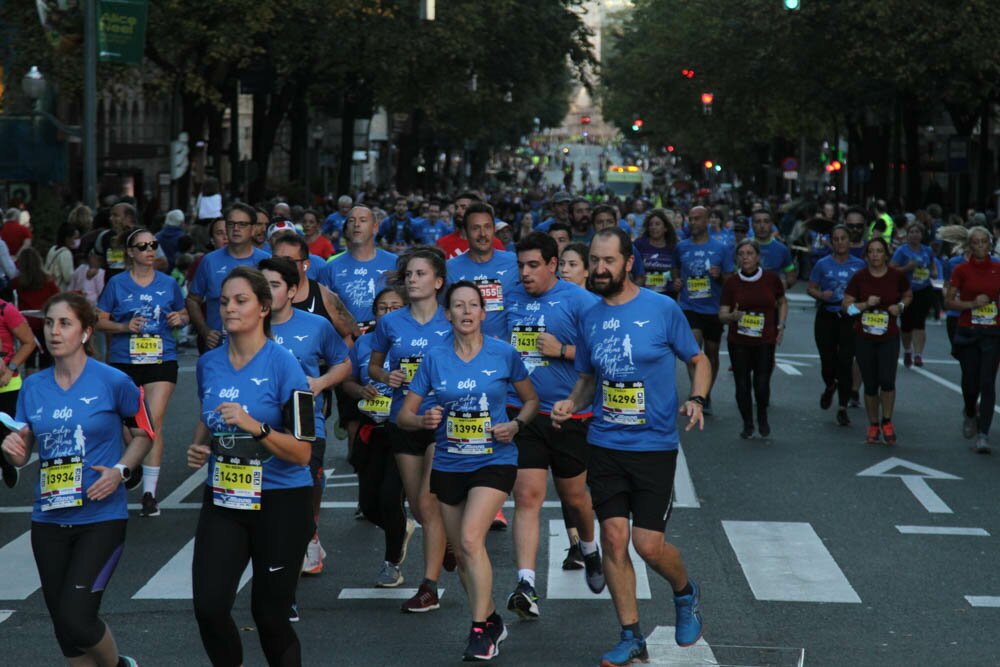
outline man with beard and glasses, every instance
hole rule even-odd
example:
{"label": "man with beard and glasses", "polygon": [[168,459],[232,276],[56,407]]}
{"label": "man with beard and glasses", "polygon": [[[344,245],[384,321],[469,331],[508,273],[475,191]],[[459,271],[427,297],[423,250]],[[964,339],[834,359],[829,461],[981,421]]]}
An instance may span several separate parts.
{"label": "man with beard and glasses", "polygon": [[[579,377],[569,397],[554,404],[551,415],[553,424],[562,424],[587,407],[594,413],[586,436],[591,448],[587,476],[600,530],[605,578],[621,625],[621,641],[602,657],[602,665],[625,665],[636,659],[648,660],[646,642],[639,626],[635,573],[628,550],[630,540],[642,560],[672,585],[676,614],[675,639],[679,646],[693,646],[703,634],[698,585],[689,578],[678,549],[665,541],[679,441],[676,419],[679,411],[688,417],[686,430],[703,425],[702,406],[711,381],[710,362],[702,355],[680,308],[671,298],[638,287],[627,275],[633,262],[629,234],[614,228],[597,233],[590,249],[592,289],[604,298],[581,318],[574,362]],[[693,367],[692,394],[679,410],[675,373],[677,359]]]}

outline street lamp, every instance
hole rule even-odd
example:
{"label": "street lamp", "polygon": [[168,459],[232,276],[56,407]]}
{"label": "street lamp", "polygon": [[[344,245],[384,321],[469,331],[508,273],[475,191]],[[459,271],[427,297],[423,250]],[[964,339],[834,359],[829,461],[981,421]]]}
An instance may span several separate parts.
{"label": "street lamp", "polygon": [[64,123],[47,111],[41,108],[41,102],[47,91],[48,85],[44,76],[36,66],[32,66],[22,79],[22,92],[35,103],[35,108],[31,111],[32,115],[43,117],[53,123],[60,131],[69,136],[79,139],[82,135],[81,128],[77,126],[71,126]]}

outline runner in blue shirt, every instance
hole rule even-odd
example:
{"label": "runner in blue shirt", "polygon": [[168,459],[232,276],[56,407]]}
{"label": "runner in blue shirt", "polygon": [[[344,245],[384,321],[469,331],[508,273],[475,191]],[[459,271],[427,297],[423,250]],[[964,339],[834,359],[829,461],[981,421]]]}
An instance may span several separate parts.
{"label": "runner in blue shirt", "polygon": [[656,573],[665,573],[674,593],[676,616],[675,641],[682,646],[695,645],[702,633],[698,586],[689,578],[677,548],[666,543],[664,533],[669,512],[679,439],[676,422],[679,402],[674,378],[677,360],[694,367],[691,397],[681,407],[689,419],[686,429],[703,425],[701,405],[712,378],[708,361],[703,357],[679,307],[672,299],[639,288],[627,276],[631,261],[631,240],[620,229],[610,229],[597,234],[591,246],[592,286],[604,300],[586,313],[580,325],[575,361],[579,377],[569,397],[553,405],[552,422],[561,424],[588,407],[595,413],[588,432],[588,442],[592,445],[587,476],[600,527],[608,585],[622,628],[620,643],[603,656],[604,664],[624,665],[635,659],[648,660],[647,646],[640,628],[635,589],[635,575],[628,552],[629,542]]}
{"label": "runner in blue shirt", "polygon": [[176,385],[178,372],[176,342],[172,329],[186,325],[189,320],[184,300],[177,281],[154,269],[155,255],[158,243],[152,233],[144,229],[137,229],[126,238],[126,271],[111,277],[98,301],[98,331],[112,333],[108,354],[109,363],[129,376],[136,385],[143,388],[151,412],[155,437],[152,449],[142,467],[143,490],[140,517],[152,517],[160,515],[156,493],[163,453],[163,420],[168,403]]}
{"label": "runner in blue shirt", "polygon": [[301,651],[289,614],[308,541],[316,528],[311,509],[312,481],[308,466],[311,452],[309,443],[296,438],[285,415],[296,391],[309,392],[309,382],[298,362],[286,349],[269,338],[272,299],[268,282],[257,268],[241,266],[234,269],[221,285],[220,306],[228,335],[225,343],[200,357],[197,367],[197,385],[202,411],[187,455],[189,466],[198,470],[208,462],[208,472],[195,539],[192,571],[194,609],[204,647],[211,664],[239,665],[244,661],[241,641],[230,612],[247,562],[253,564],[252,614],[267,662],[277,664]]}
{"label": "runner in blue shirt", "polygon": [[87,343],[95,334],[96,312],[83,296],[64,292],[49,299],[44,311],[44,341],[55,365],[26,378],[18,396],[16,420],[2,413],[0,419],[10,431],[2,443],[3,456],[13,465],[25,466],[36,443],[41,470],[32,513],[31,542],[44,597],[60,648],[69,664],[137,665],[133,659],[120,655],[110,629],[98,616],[103,594],[123,552],[127,520],[126,491],[123,487],[151,448],[153,436],[150,419],[142,399],[142,391],[125,374],[88,357]]}
{"label": "runner in blue shirt", "polygon": [[[254,247],[252,237],[257,212],[246,204],[236,203],[225,211],[226,228],[229,241],[226,247],[207,253],[203,258],[189,286],[187,309],[191,322],[199,337],[199,352],[215,348],[224,336],[219,307],[220,303],[221,284],[227,275],[237,266],[253,266],[270,255]],[[206,314],[201,314],[204,305]]]}
{"label": "runner in blue shirt", "polygon": [[[418,613],[439,609],[437,582],[443,565],[452,571],[455,566],[454,553],[446,550],[446,539],[439,506],[427,483],[433,456],[426,456],[427,448],[434,443],[433,429],[404,432],[397,426],[397,417],[409,386],[424,357],[431,349],[449,343],[451,327],[437,299],[446,281],[446,268],[442,251],[430,248],[420,248],[404,255],[400,262],[400,268],[410,306],[387,315],[378,322],[375,330],[368,370],[371,379],[388,385],[394,389],[388,429],[392,447],[411,511],[423,529],[424,577],[415,595],[402,605],[403,612]],[[420,407],[418,415],[434,404],[434,396],[427,396]],[[384,370],[383,365],[388,359],[390,371]]]}
{"label": "runner in blue shirt", "polygon": [[393,213],[385,217],[379,226],[377,239],[381,244],[395,252],[400,252],[415,245],[420,245],[424,243],[422,224],[411,216],[406,198],[400,197],[396,199]]}
{"label": "runner in blue shirt", "polygon": [[904,366],[908,368],[914,365],[923,366],[922,356],[926,341],[926,320],[934,301],[934,292],[930,281],[940,278],[931,246],[922,244],[924,227],[919,221],[912,221],[906,227],[906,243],[897,248],[892,257],[890,265],[899,269],[905,273],[910,282],[913,293],[913,299],[900,318],[901,338],[904,350]]}
{"label": "runner in blue shirt", "polygon": [[646,214],[640,237],[636,240],[635,245],[645,265],[645,278],[642,285],[655,292],[676,296],[674,288],[674,250],[678,243],[677,234],[664,209],[655,209]]}
{"label": "runner in blue shirt", "polygon": [[674,288],[678,296],[677,301],[685,316],[699,346],[703,346],[705,354],[711,365],[711,383],[705,397],[704,413],[711,415],[711,389],[718,374],[719,362],[719,352],[723,327],[718,317],[723,283],[733,269],[733,255],[726,247],[708,237],[707,231],[708,211],[704,206],[694,206],[689,213],[690,238],[680,241],[676,247],[674,261]]}
{"label": "runner in blue shirt", "polygon": [[[401,566],[406,556],[408,542],[415,530],[415,522],[407,518],[403,503],[404,498],[403,487],[386,426],[392,400],[392,388],[386,384],[373,381],[367,372],[375,335],[366,333],[357,340],[350,354],[353,375],[342,384],[347,399],[355,401],[358,418],[347,425],[351,436],[349,461],[358,475],[358,500],[362,516],[383,529],[385,542],[383,563],[375,580],[375,587],[394,588],[404,583]],[[396,286],[383,289],[376,297],[373,310],[376,320],[405,306],[405,292]],[[390,371],[387,359],[383,364],[383,370]]]}
{"label": "runner in blue shirt", "polygon": [[517,285],[517,258],[513,253],[497,250],[493,246],[495,227],[493,210],[490,205],[478,202],[469,206],[465,214],[465,228],[469,243],[469,251],[448,261],[447,266],[449,284],[465,279],[478,285],[485,299],[487,316],[483,328],[483,333],[491,337],[504,339],[506,332],[506,313],[504,309],[504,294]]}
{"label": "runner in blue shirt", "polygon": [[270,258],[261,262],[259,266],[271,289],[272,301],[271,312],[273,337],[276,342],[292,352],[306,373],[310,389],[315,399],[315,426],[316,438],[311,444],[310,471],[313,486],[312,507],[317,528],[307,547],[306,559],[302,567],[303,573],[315,575],[322,572],[325,553],[320,541],[318,532],[320,505],[325,485],[324,463],[326,443],[324,401],[327,391],[343,382],[350,374],[349,350],[327,318],[292,307],[298,287],[298,268],[289,258]]}
{"label": "runner in blue shirt", "polygon": [[847,411],[854,389],[853,378],[855,339],[854,318],[843,312],[842,303],[847,285],[853,275],[866,266],[866,262],[850,254],[850,234],[845,225],[838,225],[830,231],[831,254],[819,260],[811,270],[807,291],[818,303],[814,325],[814,336],[821,362],[821,371],[825,387],[820,399],[820,408],[826,410],[831,406],[834,393],[839,397],[837,421],[841,426],[848,426],[850,422]]}
{"label": "runner in blue shirt", "polygon": [[753,213],[753,225],[754,237],[760,246],[760,260],[763,270],[776,273],[784,282],[786,290],[793,287],[797,279],[797,270],[789,248],[773,237],[774,231],[774,224],[770,213],[764,210],[760,210]]}
{"label": "runner in blue shirt", "polygon": [[[594,536],[594,520],[591,498],[586,486],[588,451],[586,431],[591,411],[583,411],[557,430],[551,424],[550,415],[553,404],[570,393],[576,380],[573,362],[579,325],[585,313],[599,301],[598,297],[556,276],[557,244],[551,237],[541,232],[532,232],[518,243],[518,263],[521,281],[504,299],[508,314],[508,339],[526,366],[540,400],[539,414],[516,438],[518,450],[518,472],[514,490],[516,530],[514,540],[518,569],[516,588],[508,598],[507,607],[524,618],[536,618],[540,615],[534,582],[542,503],[545,497],[549,468],[562,503],[570,537],[570,552],[563,569],[586,569],[586,580],[596,594],[605,588],[600,556]],[[508,415],[513,418],[523,405],[516,393],[512,391],[508,399]]]}
{"label": "runner in blue shirt", "polygon": [[[461,573],[472,613],[472,623],[464,660],[490,660],[498,654],[498,647],[508,634],[492,598],[492,569],[484,541],[493,519],[514,486],[517,473],[518,448],[513,439],[536,414],[539,401],[518,351],[508,344],[485,335],[480,328],[487,317],[486,300],[477,285],[467,280],[451,284],[444,299],[453,333],[448,344],[431,349],[415,375],[397,421],[402,429],[435,429],[435,450],[429,490],[437,497],[449,541],[462,545]],[[523,404],[516,416],[509,421],[505,405],[511,385]],[[434,405],[417,416],[425,397],[432,398]]]}
{"label": "runner in blue shirt", "polygon": [[349,212],[353,204],[352,198],[347,195],[341,195],[337,201],[337,210],[330,214],[324,221],[321,232],[328,236],[333,244],[335,252],[339,252],[341,247],[340,243],[343,231],[343,227],[348,217]]}

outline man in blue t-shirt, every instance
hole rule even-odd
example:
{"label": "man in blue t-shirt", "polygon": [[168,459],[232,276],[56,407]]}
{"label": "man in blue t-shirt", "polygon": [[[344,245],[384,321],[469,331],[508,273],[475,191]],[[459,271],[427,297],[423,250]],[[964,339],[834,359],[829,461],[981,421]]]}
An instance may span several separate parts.
{"label": "man in blue t-shirt", "polygon": [[628,550],[630,540],[644,561],[671,583],[677,614],[675,640],[681,646],[692,646],[702,635],[698,584],[689,579],[678,550],[664,541],[679,443],[676,419],[679,412],[674,368],[678,360],[694,368],[691,395],[679,411],[688,417],[687,429],[703,425],[702,406],[711,376],[709,362],[701,354],[683,314],[673,299],[638,287],[627,276],[632,263],[630,237],[616,227],[600,232],[591,244],[591,283],[603,300],[585,313],[578,335],[575,360],[578,379],[568,398],[554,404],[551,415],[554,424],[562,424],[589,406],[594,415],[588,430],[588,442],[592,445],[587,473],[594,509],[600,524],[608,586],[622,627],[620,643],[602,657],[604,664],[627,664],[633,659],[648,659],[645,639],[640,629],[634,572]]}
{"label": "man in blue t-shirt", "polygon": [[785,285],[786,290],[794,286],[797,279],[797,270],[791,253],[788,247],[773,237],[774,229],[774,224],[770,213],[765,210],[760,210],[753,213],[753,224],[754,237],[760,246],[760,265],[763,270],[776,273]]}
{"label": "man in blue t-shirt", "polygon": [[377,239],[380,244],[395,252],[399,252],[415,245],[419,245],[424,243],[422,224],[411,216],[406,198],[399,196],[396,200],[393,212],[383,220],[378,230]]}
{"label": "man in blue t-shirt", "polygon": [[[225,335],[219,308],[222,283],[231,270],[242,265],[255,265],[270,254],[253,247],[253,231],[258,212],[247,204],[236,203],[224,212],[228,242],[227,246],[209,253],[204,256],[190,285],[187,298],[187,311],[198,337],[199,352],[215,348]],[[202,315],[202,306],[206,309]]]}
{"label": "man in blue t-shirt", "polygon": [[352,198],[347,195],[341,195],[337,201],[337,210],[330,214],[324,221],[321,232],[328,236],[333,244],[335,253],[341,250],[341,240],[343,233],[343,228],[353,204]]}

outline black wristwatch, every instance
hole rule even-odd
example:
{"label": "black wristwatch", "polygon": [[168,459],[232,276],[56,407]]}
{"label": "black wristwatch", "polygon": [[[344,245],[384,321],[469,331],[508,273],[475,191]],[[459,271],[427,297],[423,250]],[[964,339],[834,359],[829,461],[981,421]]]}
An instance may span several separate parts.
{"label": "black wristwatch", "polygon": [[694,402],[700,406],[704,407],[705,403],[705,398],[701,396],[697,395],[690,395],[687,400],[691,402]]}
{"label": "black wristwatch", "polygon": [[519,418],[514,418],[513,420],[518,426],[518,430],[519,432],[523,431],[523,430],[525,426],[525,422]]}
{"label": "black wristwatch", "polygon": [[272,430],[269,424],[262,421],[260,427],[260,431],[258,434],[251,436],[255,439],[259,441],[271,434]]}

